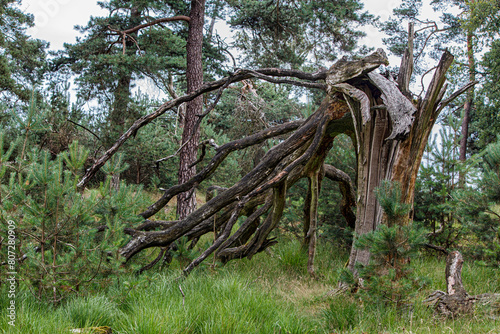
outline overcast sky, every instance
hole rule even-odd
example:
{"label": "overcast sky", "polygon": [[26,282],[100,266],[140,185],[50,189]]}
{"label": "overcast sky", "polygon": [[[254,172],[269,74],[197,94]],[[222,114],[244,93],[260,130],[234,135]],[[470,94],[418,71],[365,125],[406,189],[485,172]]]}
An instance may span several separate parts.
{"label": "overcast sky", "polygon": [[[97,1],[91,0],[22,0],[22,8],[28,13],[35,15],[35,27],[28,31],[33,37],[48,41],[52,50],[62,49],[64,42],[73,43],[78,35],[78,32],[74,30],[74,25],[86,25],[91,15],[96,16],[106,15],[106,12],[97,5]],[[387,1],[381,0],[364,0],[366,10],[384,20],[392,13],[392,9],[399,5],[400,1],[396,0]],[[368,36],[361,42],[370,46],[378,47],[382,47],[381,35],[372,27],[366,30]],[[222,31],[218,32],[225,35]]]}

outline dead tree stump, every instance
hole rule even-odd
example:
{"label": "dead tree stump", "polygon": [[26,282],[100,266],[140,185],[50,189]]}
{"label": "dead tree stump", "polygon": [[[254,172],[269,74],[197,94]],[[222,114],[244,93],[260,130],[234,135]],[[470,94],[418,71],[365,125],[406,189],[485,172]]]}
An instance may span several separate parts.
{"label": "dead tree stump", "polygon": [[460,252],[454,251],[449,253],[446,260],[446,271],[445,269],[446,278],[447,292],[440,291],[436,291],[427,298],[424,302],[431,302],[435,301],[435,313],[440,316],[451,318],[461,315],[468,314],[472,314],[474,311],[474,305],[476,301],[482,299],[477,296],[470,296],[466,291],[463,285],[461,274],[463,262],[463,258]]}

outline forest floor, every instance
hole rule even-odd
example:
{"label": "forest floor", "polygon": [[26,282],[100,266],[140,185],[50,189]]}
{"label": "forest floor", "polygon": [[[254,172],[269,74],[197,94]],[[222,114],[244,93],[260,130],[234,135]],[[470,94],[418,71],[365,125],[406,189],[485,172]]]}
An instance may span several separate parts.
{"label": "forest floor", "polygon": [[[251,260],[232,261],[222,268],[208,261],[198,268],[187,278],[181,280],[181,269],[194,254],[187,253],[176,256],[169,268],[155,268],[139,276],[132,275],[115,279],[112,285],[87,295],[69,298],[57,307],[39,302],[27,292],[20,291],[17,297],[17,312],[16,327],[9,326],[4,312],[0,322],[0,333],[46,334],[72,333],[72,329],[105,326],[112,327],[112,333],[148,334],[169,333],[500,333],[500,315],[491,312],[491,308],[477,305],[475,314],[454,319],[443,319],[434,317],[432,308],[422,302],[434,289],[445,290],[444,273],[445,259],[425,256],[411,262],[415,272],[428,278],[429,284],[411,299],[412,306],[404,310],[398,310],[393,306],[383,306],[363,302],[355,293],[331,294],[336,289],[340,271],[346,264],[348,253],[323,240],[319,244],[316,262],[317,278],[310,278],[306,272],[307,255],[301,251],[299,242],[282,236],[279,243],[271,251],[258,254]],[[463,281],[470,294],[500,292],[500,276],[498,270],[477,265],[466,259],[463,269]],[[0,305],[5,311],[7,303],[6,291],[2,291]]]}

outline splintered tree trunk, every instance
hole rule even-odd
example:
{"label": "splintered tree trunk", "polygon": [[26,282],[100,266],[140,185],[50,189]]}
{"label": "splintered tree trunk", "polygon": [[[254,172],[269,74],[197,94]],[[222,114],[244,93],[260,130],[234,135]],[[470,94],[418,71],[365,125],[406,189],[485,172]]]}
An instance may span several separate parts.
{"label": "splintered tree trunk", "polygon": [[[187,82],[187,90],[188,94],[198,89],[203,85],[202,49],[204,16],[205,8],[205,0],[197,0],[191,2],[191,7],[187,47],[187,70],[186,74]],[[193,177],[196,173],[196,167],[192,165],[197,159],[197,153],[200,134],[197,124],[197,115],[202,114],[203,101],[203,97],[200,95],[188,103],[184,120],[182,138],[182,148],[180,152],[180,161],[178,175],[179,184],[183,184]],[[189,191],[179,194],[177,198],[177,213],[178,219],[183,219],[196,209],[196,196],[195,187]]]}
{"label": "splintered tree trunk", "polygon": [[[384,219],[382,210],[375,197],[375,190],[384,179],[400,182],[405,203],[413,204],[415,183],[418,171],[429,135],[439,113],[450,100],[442,100],[446,89],[444,85],[446,72],[454,59],[450,53],[444,52],[424,99],[415,103],[408,98],[409,93],[407,89],[412,65],[412,56],[404,56],[400,69],[399,85],[377,73],[373,72],[367,74],[370,86],[354,86],[344,84],[333,87],[345,95],[354,116],[357,145],[358,171],[357,180],[358,190],[355,234],[359,235],[374,231]],[[355,263],[367,265],[370,257],[369,251],[355,248],[353,243],[349,263],[349,269],[356,274]],[[412,211],[406,219],[407,224],[411,219]]]}

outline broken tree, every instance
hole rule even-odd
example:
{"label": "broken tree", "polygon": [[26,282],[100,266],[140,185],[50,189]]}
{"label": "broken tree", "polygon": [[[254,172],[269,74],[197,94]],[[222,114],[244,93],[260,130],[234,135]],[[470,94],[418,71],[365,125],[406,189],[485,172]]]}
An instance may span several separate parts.
{"label": "broken tree", "polygon": [[435,313],[440,316],[454,318],[461,315],[472,314],[474,311],[474,305],[479,302],[484,305],[488,305],[492,308],[494,313],[500,312],[500,294],[495,294],[487,293],[473,296],[468,294],[462,282],[462,268],[464,260],[460,252],[454,251],[449,253],[446,259],[446,267],[445,271],[447,291],[445,292],[438,290],[434,291],[424,302],[434,302]]}
{"label": "broken tree", "polygon": [[[340,60],[329,69],[310,74],[294,70],[270,69],[237,71],[230,77],[202,85],[198,90],[166,103],[153,113],[137,120],[119,139],[86,173],[80,183],[82,187],[134,132],[171,108],[207,92],[218,90],[215,102],[230,84],[253,77],[276,83],[286,83],[325,90],[328,94],[319,108],[308,119],[279,125],[218,147],[215,155],[200,172],[187,181],[166,190],[162,197],[141,214],[147,221],[135,228],[129,227],[124,230],[132,238],[120,251],[127,260],[142,250],[152,247],[168,248],[184,235],[195,244],[201,235],[216,231],[215,241],[201,255],[184,269],[188,273],[211,254],[223,262],[238,258],[249,258],[277,242],[269,235],[278,226],[285,204],[287,190],[301,178],[309,179],[308,196],[305,204],[306,220],[305,239],[308,243],[309,255],[308,270],[313,276],[316,239],[318,196],[323,176],[335,179],[334,170],[323,164],[337,134],[347,133],[355,143],[358,164],[355,231],[358,235],[372,231],[382,222],[382,211],[375,198],[374,189],[385,179],[397,181],[402,185],[404,202],[412,203],[416,177],[424,149],[432,127],[440,111],[454,98],[465,91],[471,84],[445,99],[445,74],[454,57],[449,53],[444,53],[424,98],[413,99],[408,89],[413,59],[409,50],[403,60],[397,82],[377,72],[378,66],[389,63],[385,54],[380,48],[375,53],[358,60]],[[286,134],[290,135],[266,153],[258,165],[231,187],[223,190],[185,218],[177,221],[162,221],[148,220],[178,194],[194,189],[211,175],[230,153]],[[349,266],[353,271],[355,262],[368,263],[369,252],[352,248]],[[346,203],[352,203],[352,190],[346,187]],[[240,216],[246,217],[237,230],[232,229]],[[351,183],[337,176],[345,187]],[[212,108],[208,108],[207,112],[199,117],[199,122]],[[352,211],[345,209],[346,214],[352,215]]]}

